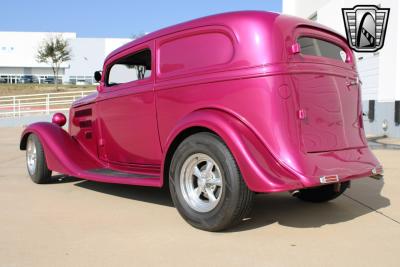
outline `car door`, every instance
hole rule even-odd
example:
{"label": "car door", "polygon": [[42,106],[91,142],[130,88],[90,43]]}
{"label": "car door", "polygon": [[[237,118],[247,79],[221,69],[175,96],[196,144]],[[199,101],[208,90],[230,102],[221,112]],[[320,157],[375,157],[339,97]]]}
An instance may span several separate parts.
{"label": "car door", "polygon": [[302,51],[293,59],[296,61],[298,70],[292,79],[295,86],[300,107],[306,115],[306,118],[301,120],[300,131],[302,136],[305,152],[314,153],[364,147],[364,133],[362,123],[362,112],[360,104],[360,90],[358,80],[351,57],[351,51],[343,40],[332,34],[308,28],[298,28],[297,33],[297,39]]}
{"label": "car door", "polygon": [[103,81],[100,95],[98,105],[101,138],[99,141],[99,154],[102,159],[114,163],[146,165],[158,165],[161,161],[161,148],[159,142],[157,126],[154,87],[154,55],[153,42],[148,42],[123,51],[106,61]]}

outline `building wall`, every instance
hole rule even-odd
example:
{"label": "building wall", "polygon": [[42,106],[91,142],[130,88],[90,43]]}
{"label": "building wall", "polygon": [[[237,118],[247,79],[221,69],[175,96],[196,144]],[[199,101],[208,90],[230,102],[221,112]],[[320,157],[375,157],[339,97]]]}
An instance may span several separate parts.
{"label": "building wall", "polygon": [[104,58],[113,50],[132,40],[125,38],[77,38],[75,33],[58,33],[36,32],[0,32],[0,77],[8,76],[10,81],[14,83],[20,76],[30,74],[43,77],[48,76],[54,76],[50,65],[43,63],[38,63],[36,60],[37,51],[44,39],[53,36],[60,35],[68,41],[71,49],[71,60],[61,65],[59,73],[63,78],[63,82],[70,82],[72,76],[76,79],[79,76],[81,81],[92,82],[92,79],[94,71],[102,69]]}
{"label": "building wall", "polygon": [[106,38],[108,39],[104,39],[105,43],[104,56],[104,58],[108,56],[109,52],[110,53],[117,48],[130,41],[132,41],[132,39],[124,39],[110,38]]}
{"label": "building wall", "polygon": [[329,2],[329,0],[300,0],[302,1],[296,0],[283,0],[282,3],[282,13],[290,15],[299,16],[299,17],[308,18],[318,9],[322,6]]}
{"label": "building wall", "polygon": [[105,58],[111,51],[128,42],[132,39],[116,38],[78,38],[71,41],[70,44],[72,52],[71,59],[69,63],[69,67],[66,68],[66,74],[65,80],[67,81],[72,77],[76,77],[81,76],[88,77],[85,79],[91,79],[95,71],[102,69],[103,63]]}
{"label": "building wall", "polygon": [[[366,134],[379,135],[387,135],[393,137],[400,138],[400,127],[394,123],[394,101],[390,102],[375,102],[375,118],[373,122],[368,121],[367,117],[364,118],[364,126]],[[364,101],[362,102],[364,113],[368,113],[368,101]],[[388,126],[387,130],[384,131],[382,126],[385,120]]]}
{"label": "building wall", "polygon": [[[400,66],[400,36],[400,21],[399,17],[400,5],[399,1],[385,0],[378,1],[370,0],[364,0],[361,4],[368,5],[366,4],[378,5],[391,9],[386,35],[384,47],[376,53],[355,53],[357,60],[357,67],[362,83],[362,92],[363,108],[366,113],[368,112],[368,100],[376,100],[375,109],[375,119],[372,123],[367,120],[364,123],[367,134],[377,135],[383,133],[382,126],[383,121],[386,120],[389,125],[387,133],[389,136],[400,137],[400,126],[394,125],[394,101],[400,100]],[[351,8],[361,2],[354,0],[320,0],[314,1],[308,0],[304,1],[288,0],[283,0],[283,13],[307,18],[316,13],[317,17],[316,21],[335,30],[337,32],[345,36],[345,29],[342,17],[341,8]]]}
{"label": "building wall", "polygon": [[70,42],[71,51],[71,61],[68,62],[69,66],[66,71],[66,75],[89,75],[93,74],[92,71],[95,67],[101,66],[103,57],[104,49],[104,39],[96,38],[79,38]]}
{"label": "building wall", "polygon": [[[53,72],[51,68],[45,67],[33,67],[35,68],[27,67],[0,67],[0,74],[19,75],[39,75],[52,76]],[[64,69],[60,69],[60,75],[64,75]]]}
{"label": "building wall", "polygon": [[48,65],[44,63],[37,63],[36,58],[37,51],[44,39],[48,38],[50,36],[55,35],[59,35],[67,40],[76,39],[76,33],[58,33],[36,32],[0,32],[0,67],[48,67]]}

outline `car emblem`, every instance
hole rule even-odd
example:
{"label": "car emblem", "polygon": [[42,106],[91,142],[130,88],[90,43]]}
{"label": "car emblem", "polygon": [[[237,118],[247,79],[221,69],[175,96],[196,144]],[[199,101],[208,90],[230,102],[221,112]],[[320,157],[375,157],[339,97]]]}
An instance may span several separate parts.
{"label": "car emblem", "polygon": [[383,47],[390,8],[382,8],[372,5],[357,5],[352,8],[342,8],[342,14],[346,30],[346,34],[349,46],[355,51],[360,52],[374,52],[379,50]]}

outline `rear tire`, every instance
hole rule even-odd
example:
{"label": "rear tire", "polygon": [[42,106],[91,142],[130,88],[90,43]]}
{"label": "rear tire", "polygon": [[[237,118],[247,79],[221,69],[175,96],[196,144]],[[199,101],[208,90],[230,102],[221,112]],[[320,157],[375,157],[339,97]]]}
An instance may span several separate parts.
{"label": "rear tire", "polygon": [[338,197],[345,192],[345,191],[349,186],[350,181],[345,182],[341,183],[339,191],[335,191],[335,184],[330,184],[322,186],[300,190],[298,194],[294,195],[301,200],[308,202],[312,202],[317,203],[326,202],[334,199]]}
{"label": "rear tire", "polygon": [[28,173],[34,183],[40,184],[49,183],[51,180],[52,171],[48,169],[43,148],[41,143],[38,137],[34,134],[30,134],[27,140],[26,153],[26,160]]}
{"label": "rear tire", "polygon": [[231,153],[222,140],[217,136],[211,133],[203,132],[188,137],[180,144],[175,152],[171,163],[169,179],[170,191],[174,204],[180,214],[188,223],[197,228],[208,231],[220,231],[232,226],[240,222],[247,216],[251,209],[254,193],[249,190],[243,180],[238,167]]}

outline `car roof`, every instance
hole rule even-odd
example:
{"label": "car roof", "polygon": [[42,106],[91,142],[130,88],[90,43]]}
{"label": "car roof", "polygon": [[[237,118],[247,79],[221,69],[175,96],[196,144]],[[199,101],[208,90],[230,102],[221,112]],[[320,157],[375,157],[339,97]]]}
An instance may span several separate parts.
{"label": "car roof", "polygon": [[[274,32],[271,32],[271,35],[278,33],[280,35],[287,34],[294,28],[302,26],[314,27],[337,36],[344,40],[345,38],[333,30],[325,26],[315,22],[301,18],[267,11],[237,11],[218,14],[204,17],[185,22],[155,31],[132,41],[118,48],[110,53],[106,58],[104,62],[106,62],[111,58],[125,50],[148,41],[184,30],[213,25],[224,26],[239,32],[244,30],[248,31],[250,27],[255,26],[254,29],[256,29],[257,25],[265,25],[265,29],[271,30],[275,28]],[[244,28],[243,25],[247,25]]]}
{"label": "car roof", "polygon": [[272,12],[262,11],[238,11],[234,12],[231,12],[212,15],[200,18],[185,22],[161,29],[151,33],[147,34],[128,43],[111,52],[106,59],[106,61],[110,58],[119,53],[129,48],[142,43],[170,34],[184,30],[205,26],[212,25],[220,25],[229,26],[241,20],[263,20],[267,21],[272,18],[279,16],[280,14]]}

